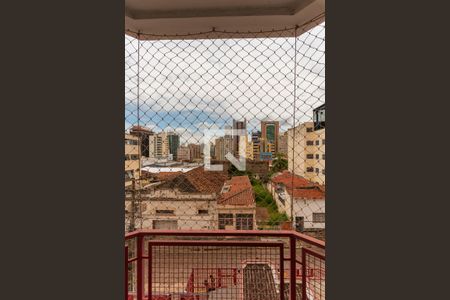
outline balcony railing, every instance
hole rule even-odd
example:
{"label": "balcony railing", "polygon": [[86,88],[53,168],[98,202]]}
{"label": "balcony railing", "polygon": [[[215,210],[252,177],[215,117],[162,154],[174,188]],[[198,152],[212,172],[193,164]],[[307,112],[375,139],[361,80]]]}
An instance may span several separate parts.
{"label": "balcony railing", "polygon": [[125,300],[190,299],[239,299],[243,300],[258,299],[303,299],[318,300],[325,299],[325,242],[294,231],[241,230],[237,231],[221,230],[204,231],[188,230],[184,231],[150,230],[141,230],[126,234],[125,239]]}

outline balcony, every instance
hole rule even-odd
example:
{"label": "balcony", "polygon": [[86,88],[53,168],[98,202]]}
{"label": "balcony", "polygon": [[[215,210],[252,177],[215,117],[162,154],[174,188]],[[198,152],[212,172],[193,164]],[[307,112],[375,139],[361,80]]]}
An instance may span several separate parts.
{"label": "balcony", "polygon": [[[314,109],[325,104],[325,43],[324,0],[283,1],[263,4],[259,1],[217,1],[192,3],[127,0],[125,51],[125,132],[138,138],[141,158],[140,177],[125,193],[126,269],[126,300],[180,299],[256,299],[325,299],[325,242],[314,237],[324,238],[325,222],[317,223],[313,217],[325,213],[324,177],[309,174],[304,158],[307,153],[316,154],[305,142],[307,128],[307,140],[317,140],[322,132],[312,130]],[[284,185],[282,194],[271,186],[277,177]],[[304,186],[318,186],[315,192],[299,190]]]}
{"label": "balcony", "polygon": [[325,298],[325,282],[326,278],[325,257],[325,242],[294,231],[266,231],[262,230],[242,231],[213,230],[209,231],[193,231],[138,230],[127,234],[125,238],[125,300],[188,299],[240,299],[244,300],[257,299],[275,300],[302,299],[320,300]]}

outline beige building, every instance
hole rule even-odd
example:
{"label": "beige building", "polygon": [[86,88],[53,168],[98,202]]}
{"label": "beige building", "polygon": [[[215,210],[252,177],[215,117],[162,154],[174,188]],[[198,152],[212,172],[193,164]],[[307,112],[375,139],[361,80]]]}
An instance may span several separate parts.
{"label": "beige building", "polygon": [[[217,200],[220,195],[223,186],[227,179],[227,172],[209,171],[205,171],[203,167],[199,167],[187,172],[156,173],[155,175],[158,181],[150,185],[141,192],[143,228],[162,229],[217,229]],[[126,206],[128,210],[130,209],[131,201],[126,201]],[[132,196],[128,195],[126,199],[130,200]]]}
{"label": "beige building", "polygon": [[278,153],[283,155],[283,156],[287,157],[288,147],[288,143],[287,145],[288,139],[288,133],[287,131],[282,134],[280,134],[278,141]]}
{"label": "beige building", "polygon": [[167,158],[169,155],[169,143],[168,134],[165,132],[161,132],[149,137],[149,157],[154,158]]}
{"label": "beige building", "polygon": [[197,160],[201,159],[201,146],[197,144],[192,144],[192,143],[188,145],[188,147],[190,151],[190,160]]}
{"label": "beige building", "polygon": [[294,173],[318,184],[325,184],[325,128],[314,130],[314,122],[306,122],[288,130],[287,144],[288,160],[288,169]]}
{"label": "beige building", "polygon": [[[226,228],[241,230],[256,228],[256,205],[252,188],[248,176],[239,176],[228,179],[227,172],[205,171],[203,167],[199,167],[187,172],[154,173],[155,181],[140,191],[142,227],[154,229],[228,229]],[[128,193],[126,197],[126,210],[131,212],[132,194]]]}
{"label": "beige building", "polygon": [[141,168],[140,159],[140,151],[139,138],[135,136],[129,134],[125,134],[125,186],[128,186],[132,184],[131,178],[138,179],[140,176],[140,166]]}
{"label": "beige building", "polygon": [[246,159],[253,160],[254,160],[254,154],[253,145],[253,141],[252,143],[251,141],[246,144]]}
{"label": "beige building", "polygon": [[191,151],[189,147],[185,146],[179,146],[177,150],[177,160],[180,161],[190,161],[191,159]]}
{"label": "beige building", "polygon": [[218,160],[222,161],[227,160],[225,156],[228,152],[233,153],[233,140],[232,136],[223,136],[225,137],[220,137],[215,140],[215,158]]}

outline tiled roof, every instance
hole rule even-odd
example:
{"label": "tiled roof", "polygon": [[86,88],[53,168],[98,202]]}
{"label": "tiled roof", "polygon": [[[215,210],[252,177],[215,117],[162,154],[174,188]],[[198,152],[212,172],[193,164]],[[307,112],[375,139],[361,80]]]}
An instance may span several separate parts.
{"label": "tiled roof", "polygon": [[248,176],[233,176],[230,180],[226,181],[225,186],[229,186],[229,190],[225,192],[219,197],[218,202],[219,205],[225,205],[248,206],[254,206],[255,204],[253,189]]}
{"label": "tiled roof", "polygon": [[317,186],[310,189],[300,188],[292,190],[293,189],[287,189],[287,191],[291,196],[293,192],[294,198],[298,198],[306,200],[325,199],[325,193]]}
{"label": "tiled roof", "polygon": [[214,193],[219,194],[223,185],[227,178],[226,172],[212,171],[206,171],[203,167],[199,167],[184,173],[180,173],[173,177],[169,176],[165,182],[161,184],[158,188],[163,189],[177,189],[182,192],[203,193]]}
{"label": "tiled roof", "polygon": [[272,182],[278,184],[283,184],[286,188],[287,193],[295,198],[299,199],[310,200],[321,199],[325,199],[325,187],[321,185],[312,182],[298,175],[294,175],[288,171],[284,171],[284,172],[278,175],[271,179]]}
{"label": "tiled roof", "polygon": [[271,182],[284,184],[287,187],[291,187],[294,183],[294,187],[307,186],[309,186],[315,184],[306,179],[300,176],[296,175],[294,175],[288,171],[283,171],[282,173],[278,175],[271,179]]}

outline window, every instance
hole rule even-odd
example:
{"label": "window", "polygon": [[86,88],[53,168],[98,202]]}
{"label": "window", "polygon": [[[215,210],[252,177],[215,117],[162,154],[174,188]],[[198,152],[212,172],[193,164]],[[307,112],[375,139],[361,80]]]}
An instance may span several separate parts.
{"label": "window", "polygon": [[325,154],[322,154],[322,159],[325,160]]}
{"label": "window", "polygon": [[315,171],[318,175],[319,173],[319,168],[316,168]]}
{"label": "window", "polygon": [[130,159],[133,160],[139,160],[139,156],[137,155],[130,155]]}
{"label": "window", "polygon": [[325,139],[322,139],[322,144],[325,145]]}
{"label": "window", "polygon": [[316,154],[315,157],[317,159],[321,158],[320,157],[319,154]]}
{"label": "window", "polygon": [[219,214],[219,229],[225,229],[227,225],[228,226],[233,225],[233,214]]}
{"label": "window", "polygon": [[325,175],[325,169],[323,169],[322,172],[323,175]]}
{"label": "window", "polygon": [[236,214],[236,229],[239,230],[253,230],[253,215],[251,214]]}
{"label": "window", "polygon": [[138,145],[138,141],[136,140],[125,140],[125,144],[132,145]]}
{"label": "window", "polygon": [[306,145],[310,146],[314,145],[314,142],[309,140],[307,142],[306,140]]}
{"label": "window", "polygon": [[314,168],[312,167],[307,167],[306,171],[309,172],[314,172]]}
{"label": "window", "polygon": [[318,141],[317,139],[315,142],[315,145],[319,145],[320,143],[319,139]]}
{"label": "window", "polygon": [[306,130],[306,132],[312,132],[313,130],[313,128],[311,127],[307,127]]}
{"label": "window", "polygon": [[325,223],[325,213],[313,213],[313,223]]}
{"label": "window", "polygon": [[174,214],[174,210],[156,210],[156,214],[161,215],[172,215]]}
{"label": "window", "polygon": [[209,213],[209,211],[204,209],[199,209],[198,212],[199,215],[208,215]]}
{"label": "window", "polygon": [[307,159],[313,159],[314,157],[314,155],[312,154],[307,154]]}

